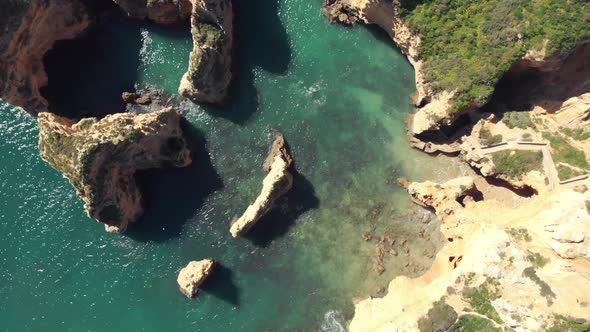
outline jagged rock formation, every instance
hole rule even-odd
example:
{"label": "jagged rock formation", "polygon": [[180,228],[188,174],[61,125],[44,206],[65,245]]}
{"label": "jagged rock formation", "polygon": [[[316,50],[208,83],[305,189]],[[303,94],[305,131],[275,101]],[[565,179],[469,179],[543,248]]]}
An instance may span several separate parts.
{"label": "jagged rock formation", "polygon": [[275,201],[291,189],[293,182],[293,176],[289,170],[292,163],[292,159],[288,151],[288,147],[282,134],[275,133],[276,137],[274,141],[269,154],[264,163],[263,168],[268,173],[263,182],[263,186],[261,192],[253,204],[248,207],[242,216],[233,222],[230,229],[230,233],[234,238],[243,234],[249,230],[256,222],[272,208]]}
{"label": "jagged rock formation", "polygon": [[198,293],[199,287],[205,280],[206,278],[210,276],[213,271],[215,264],[214,260],[208,259],[197,261],[192,261],[179,272],[177,279],[179,290],[189,298],[193,298]]}
{"label": "jagged rock formation", "polygon": [[193,49],[190,55],[188,70],[182,78],[179,88],[180,94],[196,102],[218,104],[224,101],[227,95],[232,76],[231,70],[232,62],[233,36],[233,13],[231,0],[192,0],[193,5],[191,19],[191,30],[193,38]]}
{"label": "jagged rock formation", "polygon": [[422,182],[414,182],[408,185],[407,190],[414,202],[426,207],[432,207],[437,211],[448,215],[453,213],[453,211],[462,207],[462,203],[461,199],[475,191],[476,189],[473,178],[467,176],[454,179],[442,184],[435,183],[430,181]]}
{"label": "jagged rock formation", "polygon": [[84,6],[78,0],[64,1],[23,0],[21,1],[13,1],[14,8],[9,3],[2,5],[10,7],[10,11],[5,7],[1,8],[7,12],[0,15],[10,15],[10,19],[3,25],[6,17],[0,18],[0,98],[12,104],[23,108],[32,115],[47,110],[48,102],[40,93],[40,89],[47,84],[47,76],[44,69],[43,60],[44,55],[51,49],[56,41],[76,38],[87,29],[91,22]]}
{"label": "jagged rock formation", "polygon": [[191,154],[189,150],[180,125],[181,116],[170,108],[158,112],[146,114],[136,114],[122,113],[109,115],[102,119],[86,118],[77,122],[49,113],[40,113],[38,118],[39,130],[39,146],[41,157],[65,176],[76,189],[78,195],[84,202],[84,206],[89,216],[103,223],[109,232],[122,232],[143,213],[141,201],[142,196],[134,177],[136,170],[165,167],[183,167],[191,164]]}
{"label": "jagged rock formation", "polygon": [[132,18],[143,19],[149,19],[159,24],[166,25],[177,24],[187,19],[191,13],[192,5],[190,0],[112,0],[116,3]]}

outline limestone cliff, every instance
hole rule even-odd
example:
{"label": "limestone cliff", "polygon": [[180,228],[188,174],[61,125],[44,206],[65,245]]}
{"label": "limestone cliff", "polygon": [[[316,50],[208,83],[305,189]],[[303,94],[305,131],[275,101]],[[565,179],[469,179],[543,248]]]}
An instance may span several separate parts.
{"label": "limestone cliff", "polygon": [[147,18],[159,24],[166,25],[176,24],[188,19],[191,13],[192,5],[190,0],[112,0],[116,3],[132,18],[143,19]]}
{"label": "limestone cliff", "polygon": [[[35,115],[39,112],[46,111],[48,104],[47,100],[41,95],[40,89],[47,84],[47,76],[44,69],[43,58],[47,51],[51,49],[56,41],[76,38],[90,25],[91,21],[84,6],[77,0],[66,1],[18,0],[1,5],[2,10],[8,11],[0,15],[10,15],[10,19],[4,24],[0,24],[0,88],[0,98],[10,103],[23,108],[31,114]],[[10,3],[17,4],[12,8]],[[10,7],[10,12],[5,6]]]}
{"label": "limestone cliff", "polygon": [[[415,278],[399,276],[390,283],[388,294],[382,298],[369,298],[355,304],[355,314],[349,326],[349,331],[430,331],[463,330],[468,326],[478,326],[480,330],[542,331],[549,330],[567,330],[563,324],[574,326],[589,326],[579,322],[590,319],[590,311],[586,310],[590,299],[590,282],[586,276],[590,273],[589,240],[588,228],[590,217],[585,206],[590,194],[566,190],[540,195],[507,205],[496,197],[485,197],[489,189],[483,180],[478,182],[477,189],[485,193],[482,201],[464,200],[459,204],[457,200],[475,182],[469,178],[461,178],[444,183],[411,183],[406,186],[415,202],[434,208],[442,222],[441,231],[446,239],[431,268],[422,276]],[[572,292],[572,284],[576,284],[576,291]]]}
{"label": "limestone cliff", "polygon": [[263,216],[272,208],[275,201],[291,189],[293,182],[293,176],[289,170],[292,163],[292,159],[290,155],[284,138],[281,134],[277,133],[269,154],[264,163],[263,168],[268,173],[263,182],[263,186],[261,191],[255,202],[248,207],[241,217],[233,222],[230,229],[230,233],[234,238],[245,233]]}
{"label": "limestone cliff", "polygon": [[205,259],[200,261],[192,261],[180,271],[177,280],[179,290],[189,298],[193,298],[198,293],[199,287],[212,273],[215,265],[214,261],[210,259]]}
{"label": "limestone cliff", "polygon": [[190,55],[188,70],[184,75],[179,86],[179,93],[184,96],[196,102],[218,104],[224,101],[227,95],[232,76],[233,20],[233,13],[231,0],[192,0],[191,31],[193,38],[193,49]]}
{"label": "limestone cliff", "polygon": [[122,232],[143,213],[141,200],[142,196],[134,177],[136,170],[165,167],[184,167],[191,163],[191,154],[189,150],[180,125],[181,116],[170,108],[154,113],[136,115],[127,113],[109,115],[102,119],[86,118],[77,122],[48,113],[40,113],[38,118],[39,130],[39,146],[41,157],[68,179],[84,202],[84,206],[89,216],[105,224],[107,231],[114,232]]}

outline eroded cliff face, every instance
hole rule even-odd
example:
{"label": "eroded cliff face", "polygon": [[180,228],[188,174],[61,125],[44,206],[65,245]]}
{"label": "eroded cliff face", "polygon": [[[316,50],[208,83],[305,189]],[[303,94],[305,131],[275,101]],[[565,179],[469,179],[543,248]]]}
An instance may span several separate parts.
{"label": "eroded cliff face", "polygon": [[232,76],[233,22],[233,13],[231,0],[192,0],[191,31],[193,38],[193,49],[190,55],[188,70],[182,78],[179,89],[180,94],[196,102],[217,104],[221,103],[226,99]]}
{"label": "eroded cliff face", "polygon": [[28,112],[33,115],[47,110],[48,102],[40,93],[40,89],[47,84],[47,76],[44,69],[43,60],[44,55],[51,49],[56,41],[76,38],[86,30],[92,22],[84,6],[76,0],[66,1],[54,1],[32,0],[28,2],[23,0],[23,7],[15,14],[16,18],[1,32],[0,41],[0,98],[14,105],[22,107]]}
{"label": "eroded cliff face", "polygon": [[166,25],[177,24],[189,18],[191,14],[192,5],[190,0],[112,0],[116,3],[132,18],[143,19],[149,19],[159,24]]}
{"label": "eroded cliff face", "polygon": [[147,114],[138,114],[122,113],[109,115],[102,119],[86,118],[77,122],[49,113],[40,113],[38,117],[39,131],[39,146],[41,157],[66,177],[75,188],[79,197],[84,201],[84,206],[89,216],[103,223],[109,232],[122,232],[143,213],[141,193],[134,177],[136,170],[166,167],[183,167],[191,164],[191,155],[180,124],[181,116],[170,108],[161,111]]}

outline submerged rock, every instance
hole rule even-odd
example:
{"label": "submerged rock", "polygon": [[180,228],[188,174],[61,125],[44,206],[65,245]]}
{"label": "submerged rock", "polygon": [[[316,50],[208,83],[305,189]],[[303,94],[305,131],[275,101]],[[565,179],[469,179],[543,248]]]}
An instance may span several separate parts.
{"label": "submerged rock", "polygon": [[268,173],[263,182],[263,187],[255,202],[248,207],[242,216],[233,222],[230,229],[230,233],[234,238],[243,234],[259,220],[264,215],[272,208],[275,201],[291,189],[293,182],[293,176],[289,170],[292,163],[292,159],[288,151],[288,147],[282,134],[275,133],[276,137],[271,148],[269,155],[264,163],[263,168]]}
{"label": "submerged rock", "polygon": [[159,24],[167,25],[180,23],[190,17],[192,5],[190,0],[112,0],[116,3],[131,17],[139,19],[149,19]]}
{"label": "submerged rock", "polygon": [[225,100],[232,76],[231,69],[232,61],[231,57],[233,45],[233,13],[231,0],[192,0],[193,5],[191,19],[191,30],[193,38],[193,49],[190,55],[188,70],[182,78],[179,89],[180,94],[196,102],[200,102],[216,104],[221,103]]}
{"label": "submerged rock", "polygon": [[21,107],[30,114],[35,115],[39,112],[46,111],[49,103],[40,93],[40,88],[46,86],[48,81],[43,62],[43,57],[52,48],[56,41],[76,38],[90,26],[91,20],[84,6],[77,0],[62,1],[24,0],[15,0],[3,4],[0,16],[0,98],[14,105]]}
{"label": "submerged rock", "polygon": [[41,157],[65,176],[76,189],[78,196],[85,202],[84,206],[89,216],[103,223],[109,232],[122,232],[143,213],[141,201],[142,196],[134,177],[136,170],[165,167],[183,167],[191,164],[191,154],[189,150],[180,125],[181,116],[170,108],[153,113],[136,115],[127,113],[109,115],[102,119],[86,118],[77,122],[49,113],[40,113],[38,118],[39,128],[39,146]]}
{"label": "submerged rock", "polygon": [[198,293],[199,287],[205,280],[213,271],[215,264],[214,260],[208,259],[197,261],[192,261],[185,267],[179,272],[177,279],[178,286],[180,291],[188,297],[192,298]]}

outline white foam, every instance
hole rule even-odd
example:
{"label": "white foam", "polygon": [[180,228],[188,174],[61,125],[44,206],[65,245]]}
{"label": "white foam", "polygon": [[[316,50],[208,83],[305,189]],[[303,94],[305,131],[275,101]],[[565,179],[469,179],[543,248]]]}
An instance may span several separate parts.
{"label": "white foam", "polygon": [[330,310],[324,314],[324,319],[321,325],[320,330],[323,332],[346,332],[346,330],[343,316],[339,311],[335,310]]}

